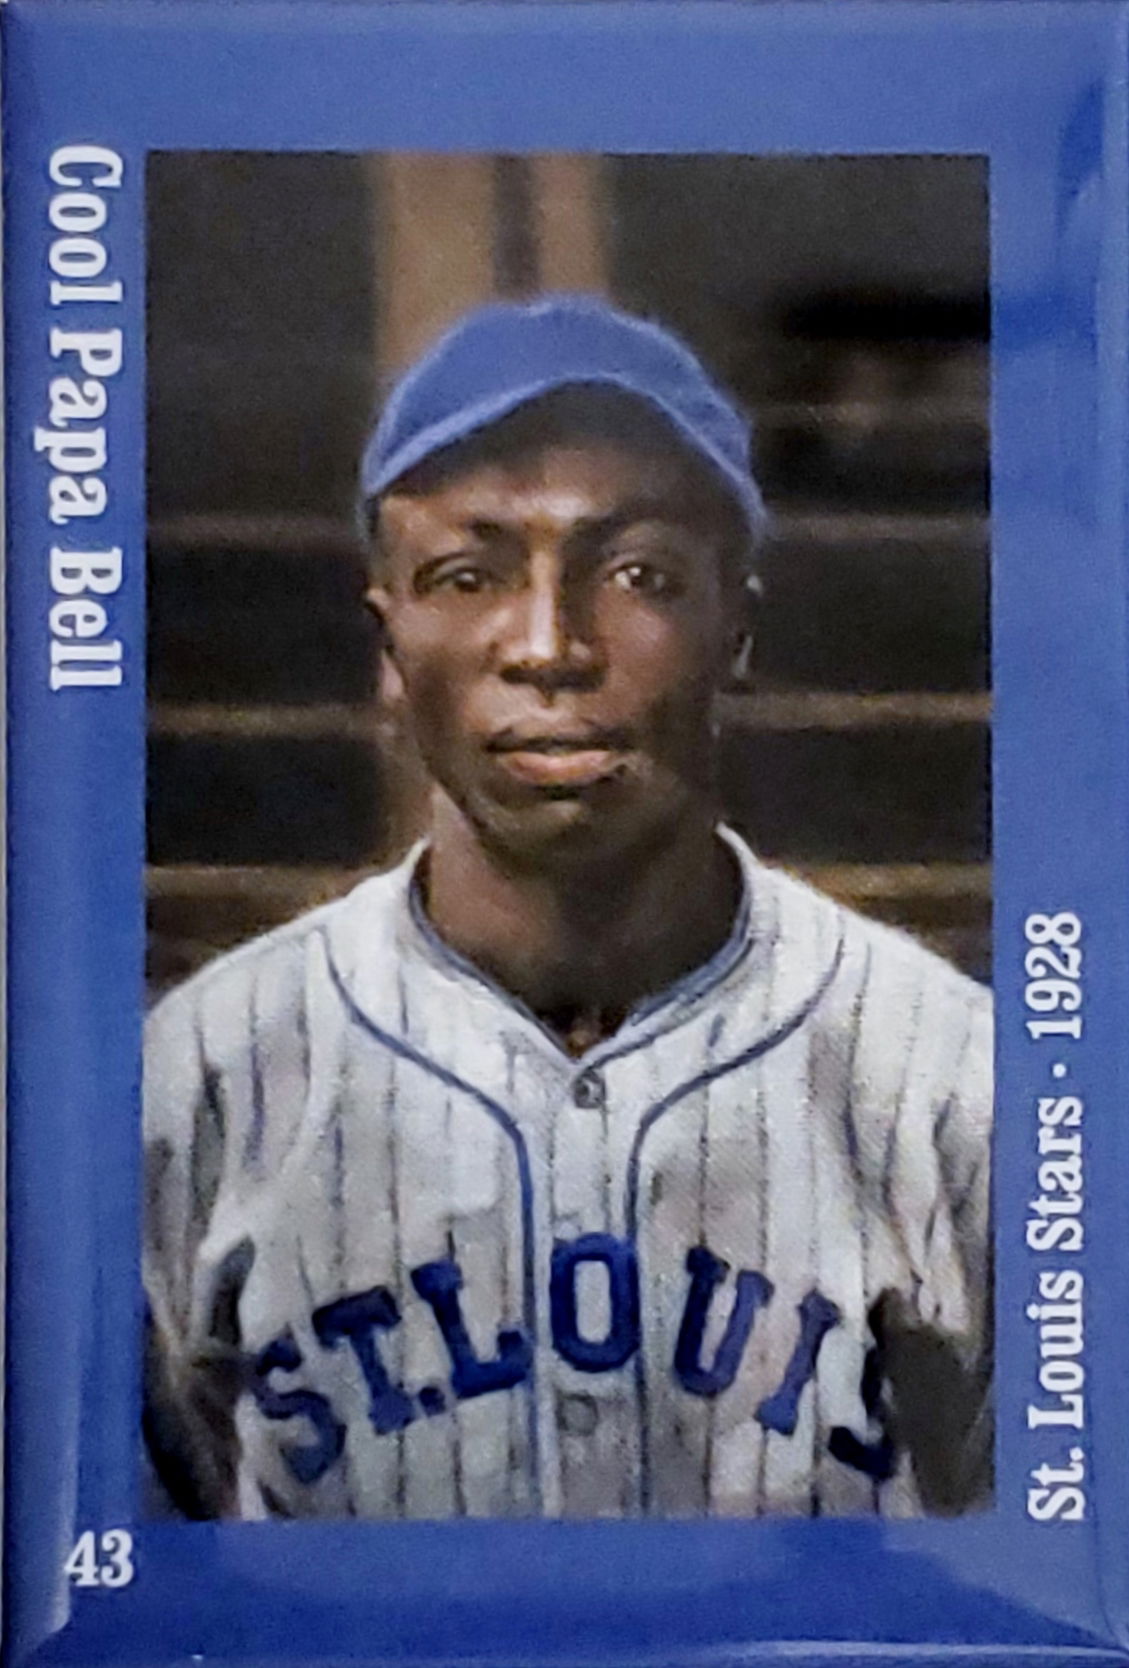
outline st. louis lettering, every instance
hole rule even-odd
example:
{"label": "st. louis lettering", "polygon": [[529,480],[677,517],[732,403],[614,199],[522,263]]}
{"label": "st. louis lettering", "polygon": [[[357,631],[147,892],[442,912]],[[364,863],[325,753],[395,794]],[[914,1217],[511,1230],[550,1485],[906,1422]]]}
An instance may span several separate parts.
{"label": "st. louis lettering", "polygon": [[344,1340],[352,1348],[369,1392],[369,1419],[378,1434],[390,1434],[405,1427],[415,1417],[411,1401],[401,1388],[392,1383],[380,1355],[377,1333],[399,1325],[400,1315],[394,1296],[384,1288],[377,1287],[365,1292],[347,1297],[317,1309],[312,1318],[315,1334],[323,1347],[332,1348]]}
{"label": "st. louis lettering", "polygon": [[[571,1242],[556,1242],[551,1258],[550,1313],[553,1343],[557,1353],[577,1369],[592,1373],[613,1370],[625,1365],[640,1345],[640,1299],[637,1255],[633,1243],[595,1232]],[[606,1336],[598,1341],[582,1337],[578,1325],[577,1271],[585,1263],[596,1263],[606,1268],[610,1322]]]}
{"label": "st. louis lettering", "polygon": [[757,1421],[766,1429],[789,1436],[795,1431],[801,1394],[814,1373],[821,1344],[826,1333],[840,1322],[840,1312],[836,1305],[813,1288],[797,1307],[800,1324],[799,1337],[779,1390],[761,1402],[756,1412]]}
{"label": "st. louis lettering", "polygon": [[303,1357],[291,1333],[287,1332],[267,1346],[253,1361],[250,1377],[250,1387],[260,1411],[270,1421],[304,1418],[312,1425],[317,1439],[313,1444],[290,1443],[281,1449],[285,1462],[298,1481],[307,1484],[315,1482],[326,1473],[339,1458],[344,1448],[345,1426],[335,1416],[328,1398],[304,1387],[283,1392],[272,1386],[271,1377],[276,1370],[290,1374],[302,1366]]}
{"label": "st. louis lettering", "polygon": [[[464,1274],[456,1261],[448,1258],[424,1263],[410,1272],[411,1287],[430,1311],[450,1364],[448,1385],[427,1384],[417,1389],[399,1383],[382,1349],[403,1320],[396,1296],[382,1285],[344,1296],[314,1310],[310,1321],[319,1346],[328,1353],[345,1348],[352,1353],[368,1393],[368,1420],[378,1436],[393,1435],[420,1418],[436,1418],[454,1403],[516,1388],[531,1380],[534,1343],[519,1326],[504,1326],[496,1333],[492,1355],[478,1354],[463,1311]],[[575,1369],[592,1374],[622,1370],[640,1350],[642,1337],[639,1260],[633,1242],[595,1232],[553,1246],[550,1268],[549,1317],[553,1350]],[[689,1250],[684,1263],[689,1279],[671,1365],[673,1379],[689,1396],[719,1397],[735,1383],[760,1313],[774,1300],[773,1284],[757,1270],[736,1270],[701,1244]],[[327,1396],[304,1387],[284,1389],[277,1376],[299,1372],[307,1363],[289,1329],[251,1361],[248,1384],[261,1413],[269,1420],[305,1419],[312,1428],[313,1440],[283,1446],[283,1459],[299,1482],[316,1482],[342,1454],[346,1433]],[[814,1288],[797,1304],[798,1335],[776,1390],[761,1401],[754,1416],[765,1430],[787,1438],[795,1433],[803,1392],[815,1374],[824,1337],[842,1322],[838,1307]],[[885,1428],[880,1354],[870,1351],[859,1391],[878,1439],[869,1443],[845,1427],[835,1427],[829,1445],[834,1458],[881,1481],[892,1474],[896,1450]],[[579,1287],[583,1269],[604,1282],[607,1320],[593,1337],[582,1326]],[[715,1305],[720,1340],[708,1351],[704,1343]]]}
{"label": "st. louis lettering", "polygon": [[896,1467],[896,1448],[888,1428],[889,1415],[882,1398],[883,1376],[881,1352],[876,1345],[867,1352],[861,1383],[861,1394],[864,1410],[879,1432],[875,1441],[864,1441],[846,1426],[836,1426],[831,1430],[828,1445],[830,1453],[840,1462],[869,1476],[876,1482],[885,1482],[893,1475]]}
{"label": "st. louis lettering", "polygon": [[690,1249],[685,1263],[692,1280],[676,1345],[674,1364],[675,1377],[690,1394],[713,1398],[733,1385],[757,1312],[771,1300],[774,1287],[760,1272],[743,1270],[737,1274],[735,1296],[726,1329],[710,1366],[701,1364],[701,1351],[707,1320],[716,1289],[724,1282],[729,1266],[703,1245]]}
{"label": "st. louis lettering", "polygon": [[503,1329],[497,1335],[497,1356],[484,1362],[476,1356],[459,1304],[459,1296],[463,1283],[462,1273],[455,1261],[443,1260],[423,1265],[412,1272],[411,1279],[416,1291],[431,1307],[451,1360],[451,1386],[456,1398],[463,1400],[514,1387],[528,1378],[532,1361],[532,1343],[518,1329]]}

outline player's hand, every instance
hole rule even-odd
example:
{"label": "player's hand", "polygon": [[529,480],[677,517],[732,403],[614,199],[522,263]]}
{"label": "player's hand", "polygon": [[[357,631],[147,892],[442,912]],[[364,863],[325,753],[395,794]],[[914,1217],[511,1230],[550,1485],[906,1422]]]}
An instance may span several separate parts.
{"label": "player's hand", "polygon": [[971,1360],[961,1340],[922,1320],[902,1293],[889,1288],[883,1291],[870,1311],[869,1320],[879,1351],[891,1399],[891,1432],[900,1448],[908,1450],[926,1513],[953,1515],[991,1502],[993,1464],[993,1425],[990,1394],[990,1373],[982,1359]]}

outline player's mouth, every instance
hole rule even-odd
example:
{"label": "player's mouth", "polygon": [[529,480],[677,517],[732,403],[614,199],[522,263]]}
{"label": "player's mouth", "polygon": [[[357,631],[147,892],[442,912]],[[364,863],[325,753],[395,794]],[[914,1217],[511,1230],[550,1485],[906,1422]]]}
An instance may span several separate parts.
{"label": "player's mouth", "polygon": [[506,730],[490,740],[488,748],[509,775],[531,786],[549,789],[582,789],[618,775],[625,767],[625,754],[631,744],[623,731],[583,729],[572,733],[552,734],[528,734]]}

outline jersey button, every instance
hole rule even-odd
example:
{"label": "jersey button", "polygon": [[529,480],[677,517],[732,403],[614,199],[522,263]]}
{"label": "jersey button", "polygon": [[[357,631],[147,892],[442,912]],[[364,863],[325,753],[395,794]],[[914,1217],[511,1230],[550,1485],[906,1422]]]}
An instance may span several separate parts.
{"label": "jersey button", "polygon": [[574,1082],[573,1089],[573,1101],[578,1107],[586,1109],[598,1109],[604,1107],[606,1096],[606,1087],[602,1074],[594,1068],[589,1068],[578,1075]]}
{"label": "jersey button", "polygon": [[558,1403],[557,1416],[560,1429],[566,1434],[581,1436],[589,1436],[595,1431],[598,1420],[597,1403],[593,1397],[580,1394],[561,1395]]}

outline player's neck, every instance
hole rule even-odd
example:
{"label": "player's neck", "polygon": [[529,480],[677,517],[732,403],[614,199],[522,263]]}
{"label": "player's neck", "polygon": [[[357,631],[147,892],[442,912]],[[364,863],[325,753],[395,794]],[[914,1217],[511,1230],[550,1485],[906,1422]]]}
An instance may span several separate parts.
{"label": "player's neck", "polygon": [[724,943],[732,927],[740,896],[740,878],[735,862],[707,821],[689,823],[645,861],[634,860],[587,876],[574,871],[561,874],[512,870],[493,857],[450,803],[437,807],[426,874],[425,902],[430,919],[443,940],[531,1008],[560,1035],[563,1045],[577,1055],[615,1031],[634,1005],[705,963]]}

